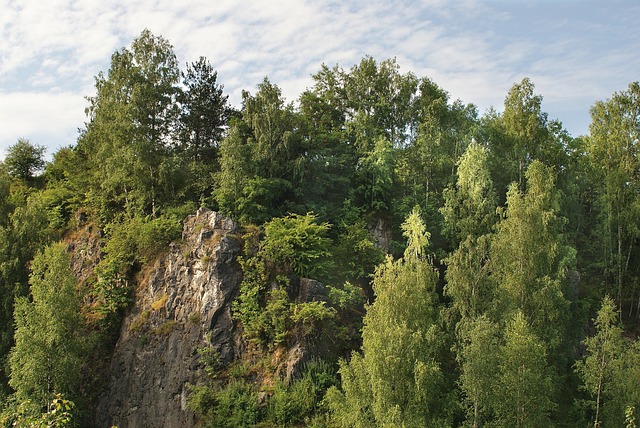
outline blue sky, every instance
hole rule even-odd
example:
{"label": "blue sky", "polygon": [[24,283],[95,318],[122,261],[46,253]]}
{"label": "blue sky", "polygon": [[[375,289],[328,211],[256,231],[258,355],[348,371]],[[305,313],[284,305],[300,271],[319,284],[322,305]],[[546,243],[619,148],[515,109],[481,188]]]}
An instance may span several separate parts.
{"label": "blue sky", "polygon": [[255,91],[255,86],[266,76],[281,87],[287,100],[294,101],[311,83],[311,76],[324,63],[349,69],[367,54],[379,61],[395,57],[403,73],[411,71],[419,77],[428,76],[451,94],[451,98],[476,104],[482,114],[492,105],[499,111],[509,87],[527,76],[536,84],[536,92],[544,97],[543,108],[552,119],[559,119],[573,136],[588,134],[589,107],[640,79],[640,3],[636,0],[425,0],[421,1],[251,0],[180,0],[0,0],[0,159],[6,148],[22,137],[47,147],[49,155],[59,148],[75,143],[78,128],[84,127],[86,98],[94,94],[94,76],[108,69],[111,53],[129,44],[145,28],[170,40],[182,65],[205,55],[218,71],[218,81],[224,85],[233,105],[239,106],[241,90]]}

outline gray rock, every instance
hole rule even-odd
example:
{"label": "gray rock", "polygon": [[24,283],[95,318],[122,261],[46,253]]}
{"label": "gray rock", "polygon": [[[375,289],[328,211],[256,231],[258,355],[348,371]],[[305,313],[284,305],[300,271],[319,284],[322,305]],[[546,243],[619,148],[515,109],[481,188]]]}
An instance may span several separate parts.
{"label": "gray rock", "polygon": [[140,428],[144,427],[163,428],[189,428],[195,425],[195,415],[186,407],[189,386],[205,376],[196,350],[207,343],[205,338],[209,335],[222,363],[230,363],[238,354],[238,333],[231,316],[230,306],[238,290],[242,275],[236,260],[241,251],[241,242],[234,235],[238,227],[231,219],[206,209],[200,209],[196,214],[188,217],[184,222],[183,243],[171,245],[167,254],[159,258],[151,269],[141,273],[134,305],[124,320],[108,372],[107,386],[98,403],[95,417],[96,427]]}

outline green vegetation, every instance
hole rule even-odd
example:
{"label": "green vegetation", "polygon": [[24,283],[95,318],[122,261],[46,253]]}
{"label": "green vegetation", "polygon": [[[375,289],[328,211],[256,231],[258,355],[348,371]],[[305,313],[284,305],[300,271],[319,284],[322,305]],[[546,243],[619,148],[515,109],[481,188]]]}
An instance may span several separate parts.
{"label": "green vegetation", "polygon": [[[447,92],[427,77],[403,74],[394,59],[378,62],[369,56],[349,69],[321,67],[312,84],[295,102],[286,103],[278,86],[265,78],[254,93],[243,91],[241,110],[231,109],[212,65],[203,57],[181,69],[169,41],[146,30],[127,47],[113,53],[109,70],[98,74],[85,126],[75,144],[61,149],[46,163],[42,146],[20,138],[0,165],[0,425],[5,426],[91,426],[93,397],[85,397],[108,359],[139,280],[171,242],[180,240],[183,219],[200,207],[215,209],[238,220],[244,251],[238,260],[244,276],[231,310],[234,322],[241,327],[246,352],[231,363],[222,361],[213,342],[195,350],[205,370],[187,400],[203,426],[423,427],[428,426],[512,427],[633,426],[640,420],[640,175],[640,86],[637,82],[592,107],[590,135],[572,137],[542,110],[542,97],[528,78],[514,84],[505,97],[503,113],[493,109],[480,114],[473,105],[450,100]],[[163,293],[129,325],[142,344],[172,332],[179,323],[200,325],[200,313],[151,327],[150,316],[162,312],[169,296]],[[85,230],[94,230],[101,254],[81,281],[67,252]],[[302,344],[323,353],[287,375],[283,356]],[[215,262],[212,254],[199,257],[202,264]],[[184,258],[192,256],[192,248],[183,248]]]}

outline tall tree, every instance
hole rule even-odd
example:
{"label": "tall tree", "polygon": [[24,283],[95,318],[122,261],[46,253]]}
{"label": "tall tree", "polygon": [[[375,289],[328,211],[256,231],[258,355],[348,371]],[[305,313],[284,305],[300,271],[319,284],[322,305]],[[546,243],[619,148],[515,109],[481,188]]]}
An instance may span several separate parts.
{"label": "tall tree", "polygon": [[82,343],[81,334],[82,321],[80,311],[80,302],[75,290],[75,279],[70,267],[70,260],[63,242],[48,247],[33,259],[30,280],[32,300],[22,297],[17,300],[15,312],[15,345],[9,356],[10,379],[9,383],[14,390],[18,401],[30,400],[41,406],[46,406],[57,392],[71,396],[77,395],[78,381],[80,372]]}
{"label": "tall tree", "polygon": [[454,247],[468,237],[476,238],[490,232],[497,219],[495,212],[497,204],[497,200],[490,174],[487,149],[472,141],[458,162],[457,177],[456,184],[444,189],[444,207],[439,210],[443,214],[445,232],[453,242]]}
{"label": "tall tree", "polygon": [[554,390],[550,368],[547,361],[547,350],[544,344],[531,329],[522,312],[518,311],[507,325],[505,336],[505,342],[501,349],[498,379],[498,393],[494,402],[497,419],[502,427],[535,427],[550,426],[550,416],[555,407],[553,400]]}
{"label": "tall tree", "polygon": [[543,97],[535,92],[535,86],[529,78],[525,78],[519,83],[515,83],[509,91],[504,101],[504,111],[502,115],[492,112],[488,114],[485,120],[487,131],[485,137],[494,156],[492,158],[492,170],[498,190],[505,189],[509,183],[515,181],[520,187],[524,187],[526,170],[531,162],[538,160],[548,166],[562,167],[566,162],[566,154],[562,145],[562,128],[558,121],[549,121],[547,113],[542,111],[541,105]]}
{"label": "tall tree", "polygon": [[463,397],[463,402],[467,415],[466,419],[469,426],[476,428],[490,421],[498,398],[496,393],[499,363],[500,336],[497,325],[484,316],[474,318],[465,318],[458,324],[458,330],[461,343],[457,359],[461,370],[459,382]]}
{"label": "tall tree", "polygon": [[173,196],[164,194],[172,181],[166,176],[173,169],[165,167],[168,156],[168,145],[175,126],[177,111],[175,102],[179,72],[175,55],[169,42],[160,36],[156,37],[149,30],[145,30],[132,43],[131,49],[124,48],[112,55],[111,66],[107,76],[101,73],[96,78],[96,96],[89,98],[90,105],[87,110],[89,122],[78,143],[78,149],[88,163],[87,168],[93,175],[89,181],[88,197],[97,199],[103,211],[108,210],[110,205],[125,206],[131,211],[155,214],[160,199]]}
{"label": "tall tree", "polygon": [[414,116],[405,125],[410,132],[410,137],[397,156],[398,190],[395,205],[402,207],[399,211],[403,212],[417,203],[421,207],[428,221],[435,245],[444,246],[439,241],[442,220],[438,209],[443,203],[442,195],[444,189],[455,181],[455,168],[458,161],[472,137],[477,113],[474,105],[465,105],[458,101],[450,102],[448,93],[429,78],[421,78],[412,104]]}
{"label": "tall tree", "polygon": [[217,73],[206,58],[200,57],[198,61],[187,65],[187,70],[181,73],[184,87],[178,94],[180,112],[177,126],[178,130],[177,147],[183,168],[187,170],[185,191],[187,198],[204,200],[210,196],[213,186],[213,174],[219,170],[218,149],[221,141],[225,135],[232,110],[228,103],[228,95],[223,94],[223,86],[217,83]]}
{"label": "tall tree", "polygon": [[576,364],[576,369],[583,381],[583,387],[595,401],[594,406],[593,427],[599,427],[602,423],[602,408],[605,401],[605,386],[609,393],[609,383],[613,381],[613,372],[615,368],[615,362],[621,357],[623,345],[622,330],[618,324],[618,316],[614,301],[607,296],[603,300],[602,305],[595,320],[596,334],[584,341],[587,348],[587,356]]}
{"label": "tall tree", "polygon": [[640,393],[637,386],[640,373],[638,366],[640,359],[640,340],[631,341],[623,336],[623,330],[619,320],[617,304],[609,296],[605,297],[594,321],[595,329],[595,334],[584,341],[586,348],[586,354],[583,359],[577,362],[575,368],[583,383],[582,387],[589,396],[590,411],[589,416],[595,427],[608,427],[623,426],[625,421],[625,412],[629,412],[636,419],[640,410]]}
{"label": "tall tree", "polygon": [[283,215],[288,211],[294,211],[295,188],[301,179],[304,159],[302,155],[298,129],[298,116],[291,105],[285,105],[279,88],[265,79],[258,87],[257,93],[253,96],[247,92],[243,92],[243,108],[240,119],[232,121],[228,137],[223,140],[220,149],[220,171],[217,175],[215,197],[222,211],[250,222],[264,222],[275,216]]}
{"label": "tall tree", "polygon": [[216,149],[223,137],[228,121],[231,110],[228,104],[228,95],[223,94],[223,86],[217,83],[217,73],[205,57],[200,57],[198,61],[187,65],[187,69],[182,74],[184,90],[180,92],[178,98],[180,105],[179,128],[181,149],[186,153],[187,157],[195,161],[208,162],[213,162],[216,155]]}
{"label": "tall tree", "polygon": [[403,225],[404,233],[409,241],[403,258],[395,261],[390,258],[377,268],[373,283],[376,300],[368,309],[364,319],[362,354],[354,353],[350,362],[341,365],[344,394],[334,390],[330,393],[330,400],[338,422],[345,426],[398,426],[417,427],[438,425],[445,422],[446,415],[444,411],[446,390],[444,375],[440,365],[440,354],[443,344],[438,320],[439,312],[436,290],[437,274],[425,253],[425,248],[428,243],[428,234],[417,210],[414,210]]}
{"label": "tall tree", "polygon": [[627,90],[614,94],[610,100],[598,102],[591,109],[592,122],[590,126],[590,134],[588,150],[596,176],[596,186],[599,196],[602,229],[599,234],[604,237],[604,256],[607,269],[606,276],[612,278],[617,288],[618,305],[622,305],[625,282],[629,279],[630,269],[636,263],[631,263],[634,248],[640,235],[637,219],[640,214],[640,163],[638,144],[640,140],[640,84],[636,82],[629,85]]}
{"label": "tall tree", "polygon": [[496,313],[497,319],[508,320],[515,312],[522,311],[533,331],[546,345],[551,355],[557,358],[560,347],[566,346],[565,337],[568,319],[569,299],[567,273],[575,264],[575,250],[567,244],[562,233],[564,219],[559,214],[559,197],[556,190],[553,170],[536,160],[526,170],[527,190],[524,194],[515,183],[511,185],[507,197],[507,206],[491,244],[491,256],[492,276],[496,282]]}
{"label": "tall tree", "polygon": [[340,210],[349,195],[356,169],[355,145],[349,143],[345,126],[347,111],[344,83],[345,73],[336,66],[331,69],[324,65],[313,77],[315,85],[300,96],[300,111],[304,135],[302,142],[305,153],[305,160],[301,193],[304,197],[306,211],[312,211],[336,224],[340,223]]}

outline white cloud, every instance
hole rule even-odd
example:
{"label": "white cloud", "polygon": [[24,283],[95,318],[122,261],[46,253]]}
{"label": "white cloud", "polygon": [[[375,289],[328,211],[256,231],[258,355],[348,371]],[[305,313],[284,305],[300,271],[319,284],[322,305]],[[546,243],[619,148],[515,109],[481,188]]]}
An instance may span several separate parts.
{"label": "white cloud", "polygon": [[[312,81],[311,76],[323,63],[348,69],[367,54],[379,60],[396,57],[402,71],[430,77],[456,98],[479,105],[481,111],[492,105],[499,108],[509,87],[524,76],[531,77],[548,106],[574,116],[583,112],[583,122],[588,119],[588,105],[626,87],[640,68],[640,31],[635,23],[640,19],[640,9],[630,0],[604,5],[594,0],[579,2],[513,2],[506,0],[425,0],[409,2],[378,0],[365,2],[345,0],[285,0],[277,2],[262,0],[204,2],[200,0],[48,0],[0,0],[0,119],[11,124],[0,131],[1,144],[37,130],[66,141],[83,122],[84,95],[92,95],[93,76],[108,69],[111,53],[128,44],[146,27],[172,42],[181,65],[206,55],[219,72],[218,79],[237,106],[243,89],[253,91],[265,75],[282,88],[287,100],[294,100]],[[26,106],[36,104],[40,106],[33,111]]]}
{"label": "white cloud", "polygon": [[50,93],[24,92],[12,93],[0,92],[0,115],[2,122],[0,129],[0,154],[3,158],[6,149],[20,138],[27,138],[38,144],[48,147],[49,155],[57,148],[75,143],[77,135],[77,128],[81,127],[85,119],[84,110],[86,103],[82,95],[68,92],[60,93]]}

